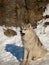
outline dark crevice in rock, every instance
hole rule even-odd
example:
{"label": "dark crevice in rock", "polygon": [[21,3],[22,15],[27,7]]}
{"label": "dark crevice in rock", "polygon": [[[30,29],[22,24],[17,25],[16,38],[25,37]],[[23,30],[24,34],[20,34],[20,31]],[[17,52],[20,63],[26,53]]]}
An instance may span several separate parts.
{"label": "dark crevice in rock", "polygon": [[28,9],[27,5],[26,0],[25,1],[25,7],[27,11]]}
{"label": "dark crevice in rock", "polygon": [[49,22],[45,22],[44,25],[44,27],[47,27],[49,24]]}
{"label": "dark crevice in rock", "polygon": [[25,1],[25,2],[26,14],[25,22],[23,22],[27,24],[31,22],[29,20],[28,17],[28,9],[26,0]]}

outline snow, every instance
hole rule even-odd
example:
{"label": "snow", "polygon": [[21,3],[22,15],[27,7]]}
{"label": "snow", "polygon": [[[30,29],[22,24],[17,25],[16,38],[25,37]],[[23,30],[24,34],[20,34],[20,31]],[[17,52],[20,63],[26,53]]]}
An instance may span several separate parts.
{"label": "snow", "polygon": [[[4,44],[7,44],[7,42],[10,43],[8,42],[13,43],[17,43],[15,44],[19,46],[20,44],[22,46],[21,36],[19,30],[20,32],[20,28],[18,26],[17,29],[14,27],[10,27],[6,28],[5,26],[0,26],[0,42],[4,42]],[[4,35],[4,31],[5,27],[7,30],[8,28],[16,31],[17,35],[16,35],[12,37],[8,37]],[[18,45],[18,43],[19,43],[19,44]]]}
{"label": "snow", "polygon": [[[36,33],[42,43],[47,50],[49,50],[49,26],[48,24],[45,28],[44,25],[44,23],[47,22],[49,22],[49,18],[45,19],[43,19],[39,21],[38,20],[37,27],[35,30]],[[43,14],[43,16],[49,15],[49,4],[47,4],[45,11]]]}
{"label": "snow", "polygon": [[47,50],[49,50],[49,25],[45,27],[44,28],[44,23],[47,22],[49,22],[49,19],[43,19],[40,21],[39,22],[37,25],[37,29],[36,27],[35,31],[40,40]]}
{"label": "snow", "polygon": [[[10,27],[0,26],[0,57],[1,61],[7,62],[10,61],[14,61],[18,62],[17,58],[11,54],[11,53],[6,51],[5,48],[7,44],[13,44],[18,46],[23,47],[20,33],[20,28],[19,27],[15,28],[17,27]],[[44,24],[45,22],[49,22],[49,19],[44,19],[40,20],[37,24],[37,28],[35,29],[34,30],[42,43],[47,50],[49,50],[49,25],[45,27],[44,28]],[[4,33],[5,29],[8,30],[6,29],[11,29],[17,32],[17,35],[10,37],[5,36]],[[37,60],[31,63],[33,63],[33,64],[37,62],[42,60],[43,59],[44,61],[45,57],[46,59],[48,58],[46,56],[47,56],[47,54],[44,58],[42,58]],[[49,54],[48,55],[49,57]]]}
{"label": "snow", "polygon": [[[22,46],[20,47],[24,46],[22,45],[21,36],[19,30],[20,32],[20,28],[19,27],[15,28],[17,27],[10,27],[0,26],[0,59],[5,62],[12,60],[10,59],[17,61],[18,61],[15,56],[13,56],[10,52],[6,52],[5,50],[6,44],[14,44],[18,46]],[[4,33],[4,29],[11,29],[17,32],[17,35],[10,37],[5,36]]]}

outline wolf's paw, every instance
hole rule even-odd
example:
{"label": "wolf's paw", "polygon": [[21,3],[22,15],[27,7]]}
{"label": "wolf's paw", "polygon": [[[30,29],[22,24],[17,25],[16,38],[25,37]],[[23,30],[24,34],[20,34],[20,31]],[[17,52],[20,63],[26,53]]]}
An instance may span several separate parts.
{"label": "wolf's paw", "polygon": [[24,62],[20,62],[20,65],[25,65],[27,64],[23,61]]}
{"label": "wolf's paw", "polygon": [[26,65],[30,65],[30,62],[27,62]]}

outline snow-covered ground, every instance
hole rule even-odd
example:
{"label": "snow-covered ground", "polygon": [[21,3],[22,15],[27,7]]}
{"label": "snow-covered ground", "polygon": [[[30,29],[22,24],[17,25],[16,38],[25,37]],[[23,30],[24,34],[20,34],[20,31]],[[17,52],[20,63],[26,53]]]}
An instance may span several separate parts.
{"label": "snow-covered ground", "polygon": [[[0,26],[0,60],[4,61],[5,62],[12,60],[18,61],[15,56],[13,56],[10,52],[6,52],[5,50],[6,44],[13,44],[18,46],[22,46],[20,47],[24,46],[22,45],[21,36],[19,30],[20,32],[20,28],[19,27],[15,28],[16,27],[10,27]],[[4,35],[4,29],[8,29],[8,28],[13,30],[16,31],[17,35],[16,35],[12,37],[8,37]]]}
{"label": "snow-covered ground", "polygon": [[[5,48],[6,46],[6,44],[12,44],[22,47],[23,46],[22,43],[20,32],[20,28],[19,27],[15,28],[16,27],[10,27],[0,26],[0,63],[1,61],[4,62],[13,61],[18,62],[17,58],[10,53],[11,52],[6,52]],[[34,29],[40,40],[46,49],[49,50],[49,26],[48,24],[45,28],[44,26],[44,23],[47,22],[49,22],[49,18],[47,19],[43,19],[38,22],[37,27],[38,28]],[[8,28],[13,30],[16,31],[17,35],[13,36],[14,37],[8,37],[4,35],[4,29],[8,29]],[[44,57],[35,61],[33,61],[31,65],[42,65],[44,64],[40,64],[40,63],[45,61],[46,59],[49,60],[49,54]],[[43,16],[48,15],[49,15],[49,5],[47,5],[47,7],[44,13],[43,12]],[[49,64],[45,64],[49,61],[47,61],[44,65],[49,65]],[[41,62],[41,60],[42,60],[42,61]],[[3,65],[4,65],[4,64],[3,63]]]}
{"label": "snow-covered ground", "polygon": [[[45,28],[44,25],[44,23],[47,22],[49,22],[49,18],[45,19],[43,19],[38,22],[37,24],[37,28],[35,30],[36,33],[43,44],[48,51],[49,49],[49,26],[48,24]],[[49,3],[46,7],[45,12],[44,11],[43,16],[49,15]]]}
{"label": "snow-covered ground", "polygon": [[[5,48],[7,44],[13,44],[18,46],[23,47],[20,33],[20,28],[19,27],[15,28],[16,27],[10,27],[0,26],[0,60],[4,62],[13,61],[18,62],[17,58],[11,54],[11,53],[6,51]],[[38,28],[34,29],[40,40],[46,49],[49,50],[49,25],[45,27],[44,28],[44,23],[47,22],[49,22],[49,19],[44,20],[46,19],[42,19],[39,23],[38,21],[37,27]],[[8,29],[8,28],[13,30],[16,31],[17,35],[16,35],[12,37],[8,37],[4,35],[4,29]],[[33,65],[37,63],[37,62],[41,62],[39,61],[46,58],[47,60],[47,56],[45,56],[45,57],[32,62],[33,64]],[[49,54],[48,55],[49,57]]]}
{"label": "snow-covered ground", "polygon": [[49,19],[45,19],[47,20],[43,19],[40,21],[39,22],[37,25],[37,29],[36,27],[35,31],[38,36],[40,40],[47,50],[49,50],[49,26],[48,24],[45,28],[44,25],[44,23],[47,22],[49,22]]}

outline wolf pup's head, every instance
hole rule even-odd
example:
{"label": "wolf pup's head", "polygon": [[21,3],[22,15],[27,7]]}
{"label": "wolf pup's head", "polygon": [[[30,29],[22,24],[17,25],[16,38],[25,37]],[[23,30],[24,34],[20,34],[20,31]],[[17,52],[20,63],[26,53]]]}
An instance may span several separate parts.
{"label": "wolf pup's head", "polygon": [[30,23],[28,24],[24,24],[22,27],[21,31],[20,31],[23,37],[26,33],[29,33],[31,29],[32,31],[33,28]]}

